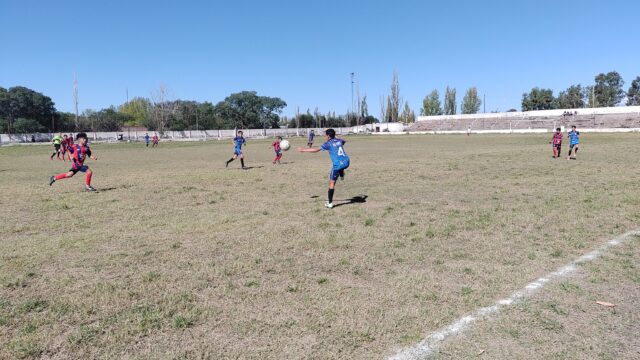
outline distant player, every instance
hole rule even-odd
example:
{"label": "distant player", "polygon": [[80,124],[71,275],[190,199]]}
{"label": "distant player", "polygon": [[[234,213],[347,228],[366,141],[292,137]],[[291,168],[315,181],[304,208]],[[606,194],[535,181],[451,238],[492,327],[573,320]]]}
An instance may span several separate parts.
{"label": "distant player", "polygon": [[278,136],[276,140],[272,143],[270,147],[274,149],[276,155],[273,161],[273,164],[280,164],[280,160],[282,157],[282,150],[280,146],[280,142],[284,139],[280,136]]}
{"label": "distant player", "polygon": [[559,158],[561,155],[561,147],[562,143],[563,135],[561,132],[561,128],[557,128],[555,133],[553,135],[551,142],[553,150],[553,158]]}
{"label": "distant player", "polygon": [[312,129],[311,129],[308,136],[308,144],[307,144],[310,149],[313,145],[315,134],[314,130]]}
{"label": "distant player", "polygon": [[246,140],[243,136],[243,132],[238,130],[237,135],[233,140],[234,146],[234,153],[231,159],[229,159],[226,163],[226,167],[233,161],[237,158],[240,158],[242,169],[245,169],[244,158],[244,156],[242,150],[242,146],[246,144]]}
{"label": "distant player", "polygon": [[144,137],[145,143],[146,143],[146,147],[148,147],[150,143],[150,137],[148,133],[146,133]]}
{"label": "distant player", "polygon": [[157,134],[153,134],[155,135],[152,138],[152,147],[158,147],[159,143],[159,138]]}
{"label": "distant player", "polygon": [[345,140],[336,138],[335,129],[326,129],[326,142],[319,148],[299,148],[298,152],[305,152],[314,153],[322,151],[328,151],[332,162],[332,166],[329,178],[328,200],[325,206],[330,209],[333,208],[333,194],[334,196],[335,183],[339,177],[344,179],[344,171],[350,166],[350,159],[344,150]]}
{"label": "distant player", "polygon": [[49,160],[53,160],[54,156],[57,156],[57,159],[60,160],[61,151],[61,147],[62,137],[59,135],[53,136],[52,143],[54,147],[54,151],[51,156]]}
{"label": "distant player", "polygon": [[87,165],[83,165],[87,157],[97,160],[97,157],[93,156],[89,147],[87,144],[88,139],[86,133],[78,133],[76,139],[78,143],[71,146],[68,150],[73,162],[71,169],[68,172],[59,174],[55,176],[50,177],[49,185],[51,186],[55,181],[73,177],[78,172],[86,172],[85,187],[85,191],[94,192],[97,190],[91,186],[91,182],[92,172]]}
{"label": "distant player", "polygon": [[69,145],[68,144],[68,137],[65,133],[61,142],[61,146],[62,160],[66,162],[65,156]]}
{"label": "distant player", "polygon": [[[572,130],[568,133],[568,138],[570,142],[569,147],[569,152],[567,157],[567,161],[571,159],[576,160],[578,150],[580,141],[579,140],[580,133],[576,130],[576,125],[572,126]],[[572,154],[572,150],[573,152],[573,156],[571,156]]]}

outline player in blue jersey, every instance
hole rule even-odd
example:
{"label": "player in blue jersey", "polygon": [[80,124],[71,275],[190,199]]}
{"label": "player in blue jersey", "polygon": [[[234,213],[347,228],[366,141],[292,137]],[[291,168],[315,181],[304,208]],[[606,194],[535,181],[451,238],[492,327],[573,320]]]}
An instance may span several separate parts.
{"label": "player in blue jersey", "polygon": [[244,156],[242,152],[242,146],[245,145],[246,141],[244,137],[243,138],[243,133],[242,131],[238,131],[236,136],[233,140],[234,146],[235,146],[234,150],[234,154],[231,159],[229,159],[226,163],[226,167],[233,161],[237,158],[240,158],[242,169],[245,169],[244,158]]}
{"label": "player in blue jersey", "polygon": [[305,152],[314,153],[322,151],[328,151],[332,162],[332,167],[330,172],[329,181],[328,200],[325,206],[330,209],[333,208],[333,198],[335,186],[338,177],[344,179],[344,171],[350,166],[350,159],[344,150],[345,140],[336,138],[335,129],[326,129],[326,142],[319,148],[299,148],[298,152]]}
{"label": "player in blue jersey", "polygon": [[[567,160],[576,159],[577,153],[579,146],[580,141],[579,140],[580,133],[576,130],[576,125],[572,126],[572,130],[568,133],[568,138],[570,142],[569,147],[569,152],[567,158]],[[572,152],[573,150],[573,156],[571,156]]]}
{"label": "player in blue jersey", "polygon": [[314,130],[312,129],[311,129],[308,136],[308,142],[307,144],[310,149],[313,145],[315,134]]}

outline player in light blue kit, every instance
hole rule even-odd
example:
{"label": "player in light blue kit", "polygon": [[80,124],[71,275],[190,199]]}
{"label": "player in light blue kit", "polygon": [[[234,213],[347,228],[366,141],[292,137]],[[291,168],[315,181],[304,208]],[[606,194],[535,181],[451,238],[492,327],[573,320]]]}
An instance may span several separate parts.
{"label": "player in light blue kit", "polygon": [[[576,125],[572,126],[572,130],[568,133],[568,138],[570,141],[569,148],[569,152],[567,158],[567,160],[572,160],[570,159],[576,160],[577,152],[579,148],[579,142],[580,144],[579,138],[580,134],[576,129]],[[573,150],[573,156],[571,156],[572,152]]]}
{"label": "player in light blue kit", "polygon": [[245,169],[244,158],[244,156],[242,152],[242,146],[245,145],[246,141],[244,137],[243,138],[243,133],[242,131],[238,131],[237,135],[233,140],[234,146],[235,146],[234,150],[234,154],[231,159],[229,159],[226,163],[226,167],[233,161],[237,158],[240,158],[242,169]]}
{"label": "player in light blue kit", "polygon": [[344,145],[346,141],[342,139],[336,139],[335,129],[326,129],[326,142],[319,148],[299,148],[298,152],[305,152],[314,153],[322,151],[328,151],[332,162],[332,167],[329,178],[328,200],[325,206],[330,209],[333,208],[333,198],[335,186],[335,183],[339,177],[344,179],[344,171],[350,166],[350,159],[344,150]]}

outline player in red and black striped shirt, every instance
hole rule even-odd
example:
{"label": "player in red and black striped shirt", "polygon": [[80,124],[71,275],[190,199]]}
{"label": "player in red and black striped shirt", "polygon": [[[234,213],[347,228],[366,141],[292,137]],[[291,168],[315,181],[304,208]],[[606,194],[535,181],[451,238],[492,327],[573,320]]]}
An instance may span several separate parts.
{"label": "player in red and black striped shirt", "polygon": [[277,141],[273,142],[271,146],[274,150],[276,155],[273,161],[273,164],[280,164],[280,160],[282,157],[282,150],[280,146],[280,141],[284,140],[280,136],[275,140]]}
{"label": "player in red and black striped shirt", "polygon": [[68,172],[59,174],[55,176],[51,176],[49,184],[51,186],[55,181],[73,177],[78,172],[82,172],[86,173],[85,191],[93,192],[97,190],[91,186],[91,182],[92,172],[87,165],[83,164],[87,157],[97,160],[97,157],[93,156],[91,151],[87,143],[88,139],[86,133],[80,133],[75,137],[78,143],[70,146],[67,150],[68,151],[73,163],[71,168]]}
{"label": "player in red and black striped shirt", "polygon": [[556,131],[553,136],[551,143],[552,143],[553,151],[553,158],[559,158],[561,153],[561,148],[563,135],[561,132],[561,128],[557,128]]}

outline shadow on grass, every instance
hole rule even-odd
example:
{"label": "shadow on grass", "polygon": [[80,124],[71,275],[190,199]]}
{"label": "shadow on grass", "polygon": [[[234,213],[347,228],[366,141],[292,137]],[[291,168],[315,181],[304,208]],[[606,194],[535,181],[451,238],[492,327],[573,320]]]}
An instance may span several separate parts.
{"label": "shadow on grass", "polygon": [[366,195],[360,195],[344,200],[340,200],[343,201],[339,203],[334,205],[334,209],[336,207],[347,205],[356,204],[366,203],[368,196]]}

